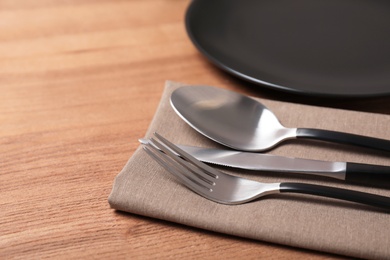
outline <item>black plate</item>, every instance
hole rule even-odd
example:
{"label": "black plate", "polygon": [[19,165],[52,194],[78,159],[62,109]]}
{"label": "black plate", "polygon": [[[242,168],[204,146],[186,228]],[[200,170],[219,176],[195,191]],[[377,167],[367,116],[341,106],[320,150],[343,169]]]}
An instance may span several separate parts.
{"label": "black plate", "polygon": [[285,91],[316,96],[358,97],[385,96],[390,95],[390,1],[386,0],[194,0],[188,8],[186,16],[186,26],[188,34],[195,45],[208,59],[222,69],[239,77],[260,85]]}

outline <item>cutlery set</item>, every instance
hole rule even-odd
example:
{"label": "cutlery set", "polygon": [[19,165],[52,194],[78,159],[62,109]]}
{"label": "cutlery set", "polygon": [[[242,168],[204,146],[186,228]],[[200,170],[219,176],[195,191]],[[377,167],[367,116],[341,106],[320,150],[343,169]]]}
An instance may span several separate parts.
{"label": "cutlery set", "polygon": [[182,183],[193,191],[206,198],[216,202],[227,204],[238,204],[247,202],[268,194],[290,192],[322,196],[355,202],[390,209],[390,198],[367,193],[318,185],[299,183],[259,183],[252,180],[245,179],[223,173],[201,162],[250,170],[273,172],[306,174],[322,176],[362,185],[390,188],[390,166],[385,166],[344,162],[333,162],[287,157],[258,153],[271,149],[286,139],[298,138],[306,138],[358,146],[385,151],[390,151],[390,141],[371,137],[319,129],[295,128],[285,128],[270,110],[256,100],[234,92],[213,87],[203,86],[187,86],[176,89],[171,96],[171,104],[176,113],[187,123],[197,131],[207,137],[232,149],[220,149],[195,147],[173,144],[155,132],[155,138],[148,139],[140,139],[146,152],[169,172],[176,176]]}

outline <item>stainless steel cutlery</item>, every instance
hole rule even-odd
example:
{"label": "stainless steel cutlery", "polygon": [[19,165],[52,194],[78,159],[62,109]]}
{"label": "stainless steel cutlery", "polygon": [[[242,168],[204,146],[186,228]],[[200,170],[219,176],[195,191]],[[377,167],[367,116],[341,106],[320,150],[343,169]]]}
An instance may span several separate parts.
{"label": "stainless steel cutlery", "polygon": [[171,96],[171,102],[172,106],[179,116],[197,131],[209,138],[224,145],[237,150],[246,151],[264,151],[272,148],[284,140],[296,138],[315,139],[326,141],[366,147],[379,150],[390,151],[390,140],[376,138],[353,134],[319,129],[297,128],[287,128],[282,125],[274,114],[266,107],[256,100],[238,93],[223,89],[207,86],[187,86],[176,89]]}
{"label": "stainless steel cutlery", "polygon": [[[390,188],[390,166],[386,166],[354,163],[350,162],[334,162],[297,158],[257,153],[243,152],[232,150],[196,147],[176,144],[182,150],[199,160],[208,163],[230,167],[248,170],[267,172],[279,172],[288,174],[293,173],[298,173],[312,175],[322,176],[345,181],[349,183],[353,183],[368,186],[374,186]],[[140,139],[140,142],[144,144],[148,143],[149,139]]]}
{"label": "stainless steel cutlery", "polygon": [[144,145],[145,151],[155,160],[169,172],[175,176],[180,182],[193,191],[206,198],[213,201],[224,204],[238,204],[245,203],[266,195],[281,193],[299,193],[325,197],[354,202],[387,209],[390,209],[390,198],[383,196],[351,190],[311,184],[282,182],[283,183],[263,183],[227,174],[217,170],[199,161],[158,134],[154,133],[156,138],[153,138]]}
{"label": "stainless steel cutlery", "polygon": [[362,185],[390,188],[390,166],[385,166],[344,162],[334,162],[305,159],[264,154],[254,152],[265,151],[272,148],[287,139],[296,138],[306,138],[353,145],[386,151],[390,151],[390,140],[328,130],[300,128],[285,128],[270,110],[254,99],[231,91],[205,86],[188,86],[176,89],[171,96],[171,105],[178,115],[193,128],[205,136],[217,142],[234,149],[232,150],[175,145],[156,133],[154,139],[139,139],[148,154],[189,188],[204,197],[216,202],[227,204],[238,204],[247,202],[269,194],[290,192],[314,195],[350,201],[390,209],[390,198],[378,195],[338,188],[302,183],[262,183],[223,173],[202,162],[250,170],[269,172],[298,173],[323,176]]}

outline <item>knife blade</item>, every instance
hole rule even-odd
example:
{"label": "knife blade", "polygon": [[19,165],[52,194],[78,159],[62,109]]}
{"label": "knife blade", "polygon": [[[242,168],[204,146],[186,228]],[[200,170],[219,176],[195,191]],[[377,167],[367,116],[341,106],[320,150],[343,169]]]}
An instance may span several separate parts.
{"label": "knife blade", "polygon": [[254,153],[212,148],[203,148],[191,146],[177,145],[181,149],[203,162],[224,166],[248,170],[259,171],[265,171],[291,173],[304,173],[314,175],[326,176],[338,179],[344,180],[346,171],[346,162],[332,162],[288,157],[266,154]]}
{"label": "knife blade", "polygon": [[[345,162],[335,162],[289,157],[267,154],[247,152],[232,150],[213,148],[207,148],[183,145],[176,145],[181,149],[197,159],[206,163],[235,168],[248,170],[268,172],[296,173],[323,176],[358,184],[379,186],[384,187],[390,187],[390,166],[386,166]],[[140,143],[147,143],[148,139],[140,139]]]}

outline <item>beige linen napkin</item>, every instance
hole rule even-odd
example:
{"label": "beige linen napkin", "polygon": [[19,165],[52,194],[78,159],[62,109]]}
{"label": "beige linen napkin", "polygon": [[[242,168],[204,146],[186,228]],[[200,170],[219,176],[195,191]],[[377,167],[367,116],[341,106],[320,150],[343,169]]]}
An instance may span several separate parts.
{"label": "beige linen napkin", "polygon": [[[223,233],[286,245],[351,256],[375,259],[390,258],[390,214],[377,209],[352,203],[306,195],[290,194],[283,194],[267,197],[242,205],[228,206],[212,202],[188,190],[147,155],[140,147],[136,151],[116,178],[109,199],[110,206],[114,209]],[[312,127],[349,132],[381,138],[390,139],[390,117],[386,115],[340,110],[266,100],[260,100],[278,116],[283,124],[288,127]],[[386,165],[390,165],[390,153],[376,152],[371,150],[316,141],[293,140],[284,143],[268,153],[286,156],[335,161],[347,161]],[[171,92],[182,85],[178,83],[167,82],[160,104],[145,137],[150,137],[155,130],[175,143],[208,147],[221,147],[197,133],[175,114],[169,102]],[[303,175],[264,173],[221,168],[221,170],[263,182],[298,181],[336,186],[390,196],[390,190],[350,185],[320,177],[312,177]]]}

